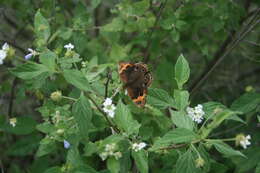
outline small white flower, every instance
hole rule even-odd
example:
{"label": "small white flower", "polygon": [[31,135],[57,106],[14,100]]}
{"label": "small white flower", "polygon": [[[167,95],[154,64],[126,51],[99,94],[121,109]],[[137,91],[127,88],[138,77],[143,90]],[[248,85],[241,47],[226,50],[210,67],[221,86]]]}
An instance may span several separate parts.
{"label": "small white flower", "polygon": [[26,57],[23,57],[27,60],[31,58],[33,56],[39,55],[39,53],[34,50],[30,48],[28,48],[28,50],[30,53],[24,56]]}
{"label": "small white flower", "polygon": [[74,45],[73,45],[70,43],[64,46],[64,48],[68,49],[66,50],[70,50],[74,49]]}
{"label": "small white flower", "polygon": [[242,140],[240,140],[240,144],[244,149],[248,148],[246,147],[252,144],[251,143],[249,140],[251,139],[251,136],[249,135],[245,136],[244,136]]}
{"label": "small white flower", "polygon": [[9,119],[9,122],[12,127],[15,127],[17,122],[17,119],[16,118],[13,118]]}
{"label": "small white flower", "polygon": [[186,111],[187,111],[189,117],[194,121],[199,124],[200,123],[202,122],[203,118],[203,117],[205,114],[205,112],[203,110],[203,106],[200,104],[198,104],[195,108],[187,107]]}
{"label": "small white flower", "polygon": [[2,50],[0,50],[0,65],[3,64],[3,60],[5,59],[7,55],[6,51]]}
{"label": "small white flower", "polygon": [[66,140],[63,141],[64,145],[64,148],[67,149],[70,147],[70,143]]}
{"label": "small white flower", "polygon": [[3,47],[2,45],[2,50],[7,52],[9,49],[10,48],[8,44],[6,43],[4,43]]}
{"label": "small white flower", "polygon": [[112,118],[114,118],[116,106],[115,108],[114,104],[112,103],[112,99],[110,98],[106,98],[103,104],[104,108],[103,106],[103,110],[106,114],[107,113],[108,116]]}
{"label": "small white flower", "polygon": [[112,104],[112,99],[110,98],[106,98],[104,103],[103,104],[104,108],[106,106],[108,106]]}
{"label": "small white flower", "polygon": [[139,143],[134,143],[132,144],[132,148],[135,152],[139,151],[147,146],[147,144],[143,142]]}

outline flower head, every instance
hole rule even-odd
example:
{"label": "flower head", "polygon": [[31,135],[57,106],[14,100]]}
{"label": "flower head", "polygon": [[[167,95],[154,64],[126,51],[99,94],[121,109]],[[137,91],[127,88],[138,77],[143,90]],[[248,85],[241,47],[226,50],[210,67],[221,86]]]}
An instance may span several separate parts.
{"label": "flower head", "polygon": [[62,95],[61,91],[56,91],[52,93],[51,94],[50,98],[54,101],[58,101],[57,102],[61,100],[62,99]]}
{"label": "flower head", "polygon": [[115,114],[115,110],[116,108],[114,104],[112,103],[112,99],[110,98],[106,98],[103,104],[103,110],[109,117],[113,118]]}
{"label": "flower head", "polygon": [[204,166],[205,162],[203,158],[200,157],[196,159],[195,162],[197,168],[202,167]]}
{"label": "flower head", "polygon": [[117,148],[115,143],[111,143],[113,144],[107,144],[106,143],[104,152],[100,153],[99,155],[103,161],[107,159],[106,158],[110,156],[114,156],[117,160],[118,159],[122,157],[122,153],[119,151],[116,152],[116,148]]}
{"label": "flower head", "polygon": [[251,136],[249,135],[245,136],[244,134],[240,134],[236,136],[236,145],[240,145],[241,146],[245,149],[247,148],[247,146],[251,145],[251,142],[249,141],[251,138]]}
{"label": "flower head", "polygon": [[132,144],[132,148],[135,152],[139,151],[147,146],[147,144],[143,142],[139,143],[134,143]]}
{"label": "flower head", "polygon": [[68,149],[70,147],[70,143],[66,140],[63,141],[64,147],[66,149]]}
{"label": "flower head", "polygon": [[68,49],[66,50],[70,50],[74,49],[74,45],[73,45],[70,43],[64,46],[64,48]]}
{"label": "flower head", "polygon": [[12,127],[15,127],[17,122],[17,119],[16,118],[13,118],[9,119],[9,122]]}
{"label": "flower head", "polygon": [[31,58],[33,56],[39,55],[40,54],[36,51],[30,48],[28,48],[28,50],[30,53],[24,56],[26,57],[23,57],[27,60]]}
{"label": "flower head", "polygon": [[198,104],[195,108],[187,107],[186,111],[187,111],[189,117],[194,121],[198,123],[198,124],[202,122],[203,118],[203,117],[205,113],[203,110],[203,106],[200,104]]}

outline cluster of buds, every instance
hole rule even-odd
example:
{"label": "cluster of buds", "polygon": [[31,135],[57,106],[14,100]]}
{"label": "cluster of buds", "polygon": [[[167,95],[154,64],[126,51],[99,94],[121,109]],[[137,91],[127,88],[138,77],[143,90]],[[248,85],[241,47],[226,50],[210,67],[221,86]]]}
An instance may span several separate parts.
{"label": "cluster of buds", "polygon": [[105,151],[100,154],[100,156],[103,161],[107,159],[106,158],[110,156],[114,156],[117,160],[122,157],[122,153],[120,151],[116,151],[116,144],[114,143],[110,144],[106,144],[105,149]]}

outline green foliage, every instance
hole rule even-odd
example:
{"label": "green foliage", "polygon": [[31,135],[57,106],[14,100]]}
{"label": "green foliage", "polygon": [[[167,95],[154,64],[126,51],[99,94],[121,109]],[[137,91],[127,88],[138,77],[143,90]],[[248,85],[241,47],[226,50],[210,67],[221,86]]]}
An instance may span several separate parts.
{"label": "green foliage", "polygon": [[[260,172],[260,152],[257,142],[260,138],[257,132],[260,120],[259,111],[260,99],[258,75],[249,75],[243,80],[244,74],[252,73],[246,69],[259,72],[258,50],[241,43],[240,48],[232,53],[228,53],[253,27],[254,19],[258,17],[257,10],[247,12],[260,4],[255,1],[250,1],[251,5],[248,9],[243,7],[244,3],[223,0],[202,2],[189,0],[184,1],[132,0],[114,1],[97,0],[85,1],[34,1],[2,0],[0,4],[3,9],[0,40],[6,40],[10,47],[7,51],[2,47],[0,57],[3,62],[0,66],[0,136],[1,152],[0,169],[9,172],[19,173],[28,172],[51,173],[122,173],[135,172],[146,173],[150,172],[161,173],[197,173]],[[146,101],[145,107],[136,106],[125,92],[125,88],[133,85],[122,86],[118,72],[118,63],[122,62],[146,62],[153,77],[152,85],[144,94]],[[228,62],[224,62],[232,72],[224,71],[220,68],[212,75],[213,69],[226,57],[222,55],[228,55]],[[258,32],[254,31],[244,42],[259,44]],[[201,72],[213,64],[213,68],[209,69],[196,84],[192,83]],[[24,58],[28,48],[33,48],[28,51],[29,59]],[[139,77],[134,83],[141,82]],[[7,56],[2,58],[4,50]]]}

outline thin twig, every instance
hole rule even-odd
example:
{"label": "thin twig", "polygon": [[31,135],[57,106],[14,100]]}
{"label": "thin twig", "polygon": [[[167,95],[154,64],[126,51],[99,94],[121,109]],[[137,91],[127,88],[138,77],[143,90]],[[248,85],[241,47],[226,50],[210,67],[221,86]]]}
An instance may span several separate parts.
{"label": "thin twig", "polygon": [[15,95],[15,88],[17,84],[18,80],[18,79],[16,76],[12,83],[12,85],[10,97],[8,111],[8,118],[7,116],[8,120],[12,115],[13,109],[13,103]]}
{"label": "thin twig", "polygon": [[158,14],[157,12],[156,19],[154,25],[149,34],[146,48],[144,50],[144,56],[143,60],[146,64],[149,60],[149,49],[151,45],[152,40],[152,36],[156,28],[162,13],[162,12],[166,5],[168,0],[165,0],[164,3],[161,3],[159,9]]}
{"label": "thin twig", "polygon": [[106,99],[108,95],[108,91],[109,83],[111,79],[111,71],[109,67],[107,70],[107,80],[105,84],[105,97]]}
{"label": "thin twig", "polygon": [[160,148],[160,150],[167,150],[181,148],[187,146],[187,144],[175,144],[165,147]]}

